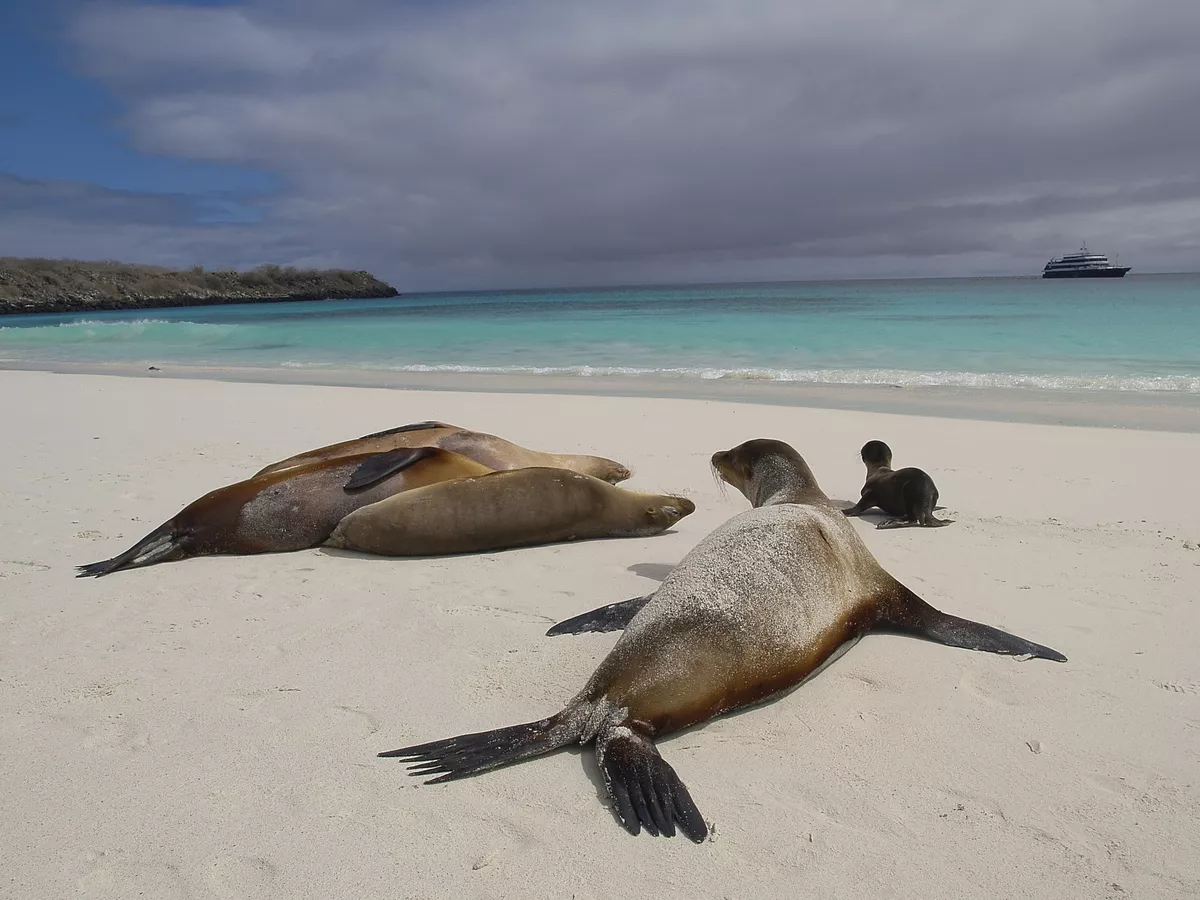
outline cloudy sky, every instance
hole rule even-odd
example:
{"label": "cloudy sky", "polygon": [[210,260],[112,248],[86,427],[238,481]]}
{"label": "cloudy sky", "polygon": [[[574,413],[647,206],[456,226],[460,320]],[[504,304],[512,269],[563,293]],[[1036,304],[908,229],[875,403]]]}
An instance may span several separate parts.
{"label": "cloudy sky", "polygon": [[1200,271],[1200,3],[1195,0],[837,0],[543,0],[239,0],[144,3],[64,0],[4,0],[0,67],[0,255],[74,256],[179,265],[242,266],[269,263],[367,268],[404,290],[696,281],[1037,273],[1047,258],[1087,244],[1143,271]]}

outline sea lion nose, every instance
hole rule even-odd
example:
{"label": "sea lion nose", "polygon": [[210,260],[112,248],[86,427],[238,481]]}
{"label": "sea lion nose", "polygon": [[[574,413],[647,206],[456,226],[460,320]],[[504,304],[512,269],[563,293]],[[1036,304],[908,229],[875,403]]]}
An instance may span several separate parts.
{"label": "sea lion nose", "polygon": [[670,523],[676,522],[695,511],[695,504],[685,498],[672,498],[673,503],[662,506],[661,511]]}

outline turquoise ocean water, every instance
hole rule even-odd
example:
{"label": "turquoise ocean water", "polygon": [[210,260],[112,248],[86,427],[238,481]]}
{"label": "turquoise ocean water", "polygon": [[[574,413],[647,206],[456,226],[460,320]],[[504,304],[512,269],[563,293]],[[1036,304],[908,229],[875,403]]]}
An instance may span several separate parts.
{"label": "turquoise ocean water", "polygon": [[1200,394],[1200,275],[1129,276],[1121,280],[1048,281],[1032,278],[829,282],[409,295],[383,300],[282,303],[0,318],[0,365],[109,363],[474,373],[660,377],[666,379],[739,379],[803,383],[938,385],[1112,391],[1164,391]]}

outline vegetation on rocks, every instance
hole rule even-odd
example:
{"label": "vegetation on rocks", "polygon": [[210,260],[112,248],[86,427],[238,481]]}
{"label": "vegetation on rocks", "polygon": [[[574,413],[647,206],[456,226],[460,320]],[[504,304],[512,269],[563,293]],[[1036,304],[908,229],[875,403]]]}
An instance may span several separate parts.
{"label": "vegetation on rocks", "polygon": [[298,269],[267,264],[249,271],[208,271],[198,266],[183,270],[108,262],[85,262],[69,260],[0,258],[0,314],[89,311],[258,302],[393,297],[399,291],[364,271]]}

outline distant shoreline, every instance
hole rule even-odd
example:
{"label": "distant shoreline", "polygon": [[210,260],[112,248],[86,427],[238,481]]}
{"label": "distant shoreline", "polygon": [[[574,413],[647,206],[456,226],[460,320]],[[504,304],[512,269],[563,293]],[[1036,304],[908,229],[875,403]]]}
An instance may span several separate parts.
{"label": "distant shoreline", "polygon": [[247,271],[208,271],[198,266],[183,270],[118,263],[63,260],[0,258],[0,315],[58,314],[83,312],[299,301],[390,298],[400,295],[395,288],[364,271],[299,269],[268,265]]}
{"label": "distant shoreline", "polygon": [[1200,434],[1200,396],[1190,393],[1046,390],[1027,388],[925,386],[900,388],[878,385],[778,383],[740,381],[596,376],[486,375],[463,373],[420,373],[348,368],[294,368],[176,364],[166,360],[138,363],[27,362],[0,358],[0,373],[6,370],[117,377],[397,390],[417,392],[587,396],[666,399],[852,411],[951,419]]}

